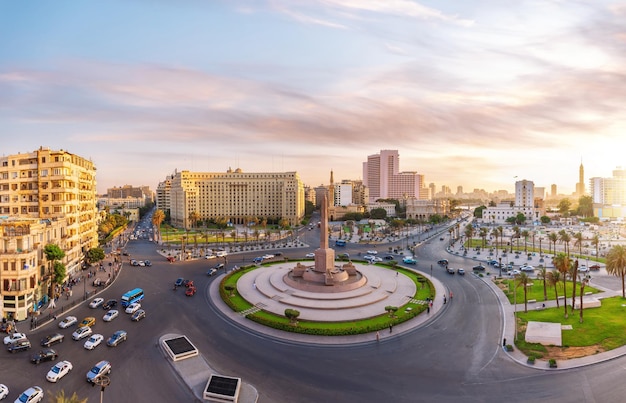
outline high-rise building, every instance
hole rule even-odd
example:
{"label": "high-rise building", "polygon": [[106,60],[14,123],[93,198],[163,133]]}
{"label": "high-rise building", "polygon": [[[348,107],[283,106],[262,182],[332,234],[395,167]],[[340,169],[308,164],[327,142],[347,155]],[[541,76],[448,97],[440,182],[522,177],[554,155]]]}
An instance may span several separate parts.
{"label": "high-rise building", "polygon": [[215,173],[182,171],[175,174],[171,181],[170,202],[170,215],[173,225],[187,228],[191,227],[190,215],[196,212],[199,220],[224,219],[233,224],[246,224],[253,218],[265,218],[270,222],[285,219],[292,225],[298,224],[305,213],[304,187],[297,172],[244,173],[241,169],[229,170],[225,173]]}
{"label": "high-rise building", "polygon": [[551,196],[552,198],[556,198],[557,196],[557,186],[556,184],[552,184],[551,187]]}
{"label": "high-rise building", "polygon": [[156,208],[165,212],[170,210],[171,185],[174,175],[166,176],[166,179],[158,184],[156,192]]}
{"label": "high-rise building", "polygon": [[367,157],[367,161],[363,163],[363,183],[369,190],[369,202],[372,203],[380,199],[395,199],[399,200],[404,198],[411,197],[420,198],[421,190],[424,186],[424,176],[420,175],[415,172],[399,172],[399,155],[397,150],[381,150],[379,154],[371,155]]}
{"label": "high-rise building", "polygon": [[2,311],[4,316],[12,316],[19,319],[25,318],[25,313],[36,309],[46,296],[51,277],[46,269],[48,265],[42,248],[51,243],[58,245],[66,254],[62,260],[68,276],[80,270],[86,251],[98,246],[97,223],[98,218],[96,192],[96,169],[92,161],[65,151],[41,147],[32,153],[22,153],[0,157],[0,209],[3,231],[0,235],[0,282],[2,286]]}
{"label": "high-rise building", "polygon": [[154,197],[153,193],[148,186],[144,186],[136,187],[129,185],[125,185],[121,187],[115,187],[107,189],[107,197],[111,199],[123,199],[127,198],[144,199],[146,203],[152,203]]}
{"label": "high-rise building", "polygon": [[526,180],[522,180],[515,183],[515,206],[520,207],[528,207],[532,208],[534,204],[534,182]]}
{"label": "high-rise building", "polygon": [[584,168],[581,160],[581,163],[579,169],[579,180],[577,184],[576,185],[576,196],[580,197],[581,196],[585,195],[585,191],[584,172]]}
{"label": "high-rise building", "polygon": [[619,167],[612,171],[613,176],[609,178],[594,177],[590,179],[590,191],[592,198],[593,204],[607,205],[626,206],[626,170]]}

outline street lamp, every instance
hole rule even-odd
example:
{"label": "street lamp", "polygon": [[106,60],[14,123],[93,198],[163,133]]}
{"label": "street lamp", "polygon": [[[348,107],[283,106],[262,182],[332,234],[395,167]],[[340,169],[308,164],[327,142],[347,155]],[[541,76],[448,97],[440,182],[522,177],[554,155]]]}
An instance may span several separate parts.
{"label": "street lamp", "polygon": [[502,259],[503,258],[499,257],[499,277],[502,277]]}
{"label": "street lamp", "polygon": [[106,387],[110,385],[110,379],[108,376],[104,375],[95,379],[94,380],[92,386],[93,386],[97,385],[101,387],[100,399],[100,403],[103,403],[103,398],[104,392]]}
{"label": "street lamp", "polygon": [[86,300],[87,299],[86,290],[86,279],[84,275],[82,277],[83,286],[84,286],[83,300]]}

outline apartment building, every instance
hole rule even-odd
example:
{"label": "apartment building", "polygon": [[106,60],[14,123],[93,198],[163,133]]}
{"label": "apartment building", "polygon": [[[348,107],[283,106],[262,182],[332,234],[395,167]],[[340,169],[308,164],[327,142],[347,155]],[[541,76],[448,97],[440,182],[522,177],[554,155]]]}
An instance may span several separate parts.
{"label": "apartment building", "polygon": [[177,172],[171,180],[170,199],[170,214],[173,225],[188,228],[192,226],[189,218],[191,213],[198,213],[201,220],[226,218],[231,224],[245,224],[254,217],[261,217],[273,220],[285,219],[292,225],[297,225],[304,216],[305,209],[304,186],[296,172],[245,173],[241,169],[229,170],[224,173],[195,172],[185,171]]}
{"label": "apartment building", "polygon": [[420,199],[426,194],[422,189],[424,188],[424,176],[411,171],[403,172],[399,172],[399,155],[397,150],[381,150],[379,154],[371,155],[367,157],[367,161],[363,163],[363,183],[369,190],[369,204],[381,199],[401,199],[414,197]]}
{"label": "apartment building", "polygon": [[[66,267],[68,275],[80,271],[85,251],[98,246],[96,192],[96,169],[92,161],[62,150],[54,150],[42,147],[36,151],[0,157],[0,216],[6,229],[2,234],[4,243],[0,249],[0,282],[3,293],[3,316],[10,312],[18,318],[30,310],[34,310],[44,297],[45,293],[40,293],[40,287],[47,289],[50,278],[37,268],[47,265],[42,251],[46,244],[55,243],[63,249],[66,255],[62,262]],[[7,296],[18,299],[16,304],[4,300]],[[46,223],[44,227],[32,224],[39,221]],[[12,284],[19,284],[17,294]],[[14,295],[6,294],[8,287]]]}

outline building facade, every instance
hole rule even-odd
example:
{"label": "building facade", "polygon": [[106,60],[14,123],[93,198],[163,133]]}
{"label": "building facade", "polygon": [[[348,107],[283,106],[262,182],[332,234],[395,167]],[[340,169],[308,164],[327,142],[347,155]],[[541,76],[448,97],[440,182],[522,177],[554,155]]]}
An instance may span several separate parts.
{"label": "building facade", "polygon": [[446,216],[450,214],[450,201],[446,199],[420,200],[413,198],[405,200],[406,212],[406,218],[426,222],[434,215],[438,215],[442,217]]}
{"label": "building facade", "polygon": [[626,217],[625,213],[626,209],[626,171],[618,166],[612,173],[612,177],[594,177],[590,179],[590,194],[592,198],[594,212],[594,216],[607,220]]}
{"label": "building facade", "polygon": [[[39,267],[46,264],[41,251],[46,244],[55,243],[66,253],[63,260],[68,276],[79,271],[83,262],[85,251],[98,246],[97,222],[98,218],[96,191],[96,168],[92,161],[62,150],[52,150],[42,147],[31,153],[23,153],[0,157],[0,218],[6,221],[6,229],[5,248],[1,251],[9,257],[0,256],[7,265],[8,270],[0,269],[0,282],[5,290],[5,280],[12,284],[16,281],[20,286],[19,294],[7,296],[17,298],[17,304],[14,312],[10,301],[2,308],[7,312],[12,312],[17,316],[22,316],[25,311],[34,310],[44,297],[36,291],[41,287],[46,287],[51,278],[38,271],[34,271],[36,287],[32,288],[30,279],[23,283],[24,278],[31,278],[29,273],[32,267]],[[24,267],[20,259],[25,250],[29,256],[37,256],[36,261],[29,257],[27,273],[20,273],[16,278],[12,273],[11,267]],[[43,227],[33,224],[33,220],[49,223],[49,227]],[[17,246],[20,242],[29,244],[27,248]],[[12,239],[10,234],[19,234],[18,238]],[[48,228],[51,232],[46,232],[43,228]],[[23,284],[28,286],[25,291]],[[16,232],[12,228],[19,228]]]}
{"label": "building facade", "polygon": [[297,172],[245,173],[239,169],[229,170],[224,173],[216,173],[181,171],[176,173],[171,181],[170,202],[170,214],[173,225],[186,228],[191,228],[190,213],[197,213],[200,220],[225,219],[232,224],[247,224],[253,217],[262,217],[271,220],[286,219],[290,225],[297,225],[304,216],[305,207],[304,188]]}
{"label": "building facade", "polygon": [[401,199],[414,197],[420,199],[424,193],[422,190],[424,186],[424,176],[420,175],[415,172],[399,172],[399,155],[397,150],[381,150],[379,154],[371,155],[367,157],[367,161],[363,163],[363,183],[369,190],[369,195],[368,200],[370,204],[380,199]]}

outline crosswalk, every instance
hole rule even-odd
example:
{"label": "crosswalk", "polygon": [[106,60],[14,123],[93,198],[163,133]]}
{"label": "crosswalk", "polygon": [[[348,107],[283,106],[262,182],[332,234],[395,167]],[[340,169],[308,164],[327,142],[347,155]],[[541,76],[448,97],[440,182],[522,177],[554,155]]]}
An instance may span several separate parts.
{"label": "crosswalk", "polygon": [[264,308],[266,307],[266,305],[262,303],[258,303],[252,307],[238,313],[242,316],[245,317],[248,315],[253,314],[260,311]]}

